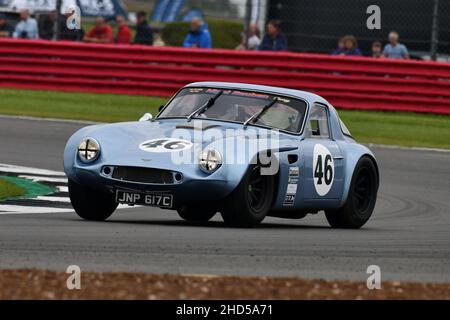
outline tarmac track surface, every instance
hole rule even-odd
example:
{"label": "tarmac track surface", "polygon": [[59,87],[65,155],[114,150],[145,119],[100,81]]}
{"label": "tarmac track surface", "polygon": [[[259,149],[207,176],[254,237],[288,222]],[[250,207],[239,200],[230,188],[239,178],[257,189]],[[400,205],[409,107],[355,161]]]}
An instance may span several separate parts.
{"label": "tarmac track surface", "polygon": [[[72,212],[0,214],[0,268],[39,268],[63,271],[70,265],[75,264],[87,271],[139,271],[151,273],[218,274],[278,276],[297,276],[311,278],[367,280],[366,268],[370,265],[380,265],[383,280],[450,282],[450,153],[373,147],[381,170],[381,185],[376,209],[370,222],[362,230],[335,230],[330,228],[322,214],[308,216],[301,220],[266,219],[260,227],[253,229],[230,229],[223,226],[219,215],[206,225],[198,226],[190,225],[180,220],[176,213],[153,208],[120,209],[106,222],[98,223],[82,221]],[[65,143],[70,135],[84,124],[7,118],[0,118],[0,163],[62,171],[62,155]]]}

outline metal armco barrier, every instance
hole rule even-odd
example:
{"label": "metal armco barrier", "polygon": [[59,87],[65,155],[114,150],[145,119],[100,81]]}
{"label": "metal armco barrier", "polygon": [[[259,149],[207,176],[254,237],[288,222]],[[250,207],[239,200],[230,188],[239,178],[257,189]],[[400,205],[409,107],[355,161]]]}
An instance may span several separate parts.
{"label": "metal armco barrier", "polygon": [[402,61],[356,57],[340,57],[317,54],[250,52],[227,50],[205,50],[164,47],[101,45],[80,43],[6,39],[0,39],[0,87],[69,91],[168,96],[187,83],[198,81],[215,81],[244,82],[292,88],[314,92],[323,96],[338,108],[349,109],[407,111],[443,114],[450,114],[450,64],[420,61]]}

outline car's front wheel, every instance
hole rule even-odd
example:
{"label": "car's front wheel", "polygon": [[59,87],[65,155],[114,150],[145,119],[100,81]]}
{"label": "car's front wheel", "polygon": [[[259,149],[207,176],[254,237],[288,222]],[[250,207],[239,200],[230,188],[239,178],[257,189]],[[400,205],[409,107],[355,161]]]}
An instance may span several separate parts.
{"label": "car's front wheel", "polygon": [[235,227],[252,227],[257,225],[264,219],[271,208],[273,200],[275,187],[275,179],[273,175],[261,175],[261,166],[251,166],[236,189],[230,195],[224,202],[221,214],[224,221],[227,225]]}
{"label": "car's front wheel", "polygon": [[201,223],[209,221],[216,214],[217,210],[213,209],[193,206],[184,206],[176,211],[178,212],[178,213],[180,217],[186,221],[194,223]]}
{"label": "car's front wheel", "polygon": [[377,197],[378,185],[378,175],[375,165],[371,159],[367,157],[363,157],[358,162],[355,168],[352,178],[346,203],[340,210],[329,210],[325,211],[327,220],[332,227],[337,228],[360,228],[368,221],[371,216],[374,209]]}
{"label": "car's front wheel", "polygon": [[115,200],[114,195],[97,191],[80,185],[74,181],[69,180],[68,186],[70,199],[75,212],[82,218],[86,220],[97,221],[104,221],[115,211],[118,205]]}

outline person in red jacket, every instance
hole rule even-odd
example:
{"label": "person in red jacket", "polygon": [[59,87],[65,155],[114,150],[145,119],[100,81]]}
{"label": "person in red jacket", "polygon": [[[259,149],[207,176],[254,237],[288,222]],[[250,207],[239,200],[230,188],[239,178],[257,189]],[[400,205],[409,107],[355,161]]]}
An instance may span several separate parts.
{"label": "person in red jacket", "polygon": [[103,43],[112,43],[113,41],[113,35],[112,28],[105,22],[104,18],[100,17],[97,17],[95,22],[95,26],[90,30],[84,38],[83,40],[86,42]]}
{"label": "person in red jacket", "polygon": [[124,17],[120,15],[119,14],[116,18],[118,29],[116,36],[116,43],[121,44],[130,44],[131,42],[131,36],[132,38],[131,32],[128,26]]}

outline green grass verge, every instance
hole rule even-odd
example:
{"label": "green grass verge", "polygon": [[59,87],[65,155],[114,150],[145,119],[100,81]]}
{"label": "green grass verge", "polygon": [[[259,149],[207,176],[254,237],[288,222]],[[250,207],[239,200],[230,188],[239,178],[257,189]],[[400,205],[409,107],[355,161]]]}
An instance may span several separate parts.
{"label": "green grass verge", "polygon": [[387,112],[357,111],[339,110],[340,117],[348,127],[352,134],[359,142],[368,143],[386,144],[413,147],[425,147],[450,149],[450,116],[412,113],[402,112]]}
{"label": "green grass verge", "polygon": [[137,96],[106,94],[69,93],[65,92],[43,91],[5,89],[0,89],[0,113],[2,114],[54,118],[109,122],[136,120],[146,112],[150,112],[155,115],[159,106],[165,103],[168,99],[153,97]]}
{"label": "green grass verge", "polygon": [[[61,92],[3,89],[0,89],[0,114],[31,116],[109,122],[136,120],[147,111],[155,115],[159,106],[168,100],[164,98],[107,94],[68,93]],[[445,148],[450,149],[450,116],[444,116],[399,112],[384,112],[339,110],[339,114],[354,136],[358,141],[366,143],[389,144],[406,146]]]}
{"label": "green grass verge", "polygon": [[7,180],[2,177],[0,177],[0,201],[3,201],[8,199],[20,197],[25,195],[26,191],[22,188],[15,184]]}
{"label": "green grass verge", "polygon": [[11,176],[0,176],[0,201],[11,199],[36,198],[35,197],[47,195],[56,192],[56,188],[49,186],[36,182],[29,180]]}

